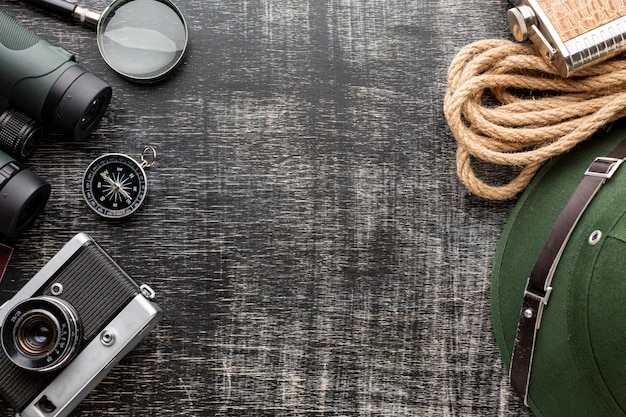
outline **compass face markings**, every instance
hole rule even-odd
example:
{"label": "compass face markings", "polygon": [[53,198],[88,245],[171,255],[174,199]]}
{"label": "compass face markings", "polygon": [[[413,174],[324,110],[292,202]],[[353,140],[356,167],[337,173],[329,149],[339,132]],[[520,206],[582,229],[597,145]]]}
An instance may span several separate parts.
{"label": "compass face markings", "polygon": [[112,218],[123,218],[133,213],[140,207],[144,200],[147,192],[147,183],[144,170],[134,159],[122,154],[106,154],[94,160],[85,172],[83,183],[83,195],[90,208],[103,217]]}
{"label": "compass face markings", "polygon": [[[117,172],[109,173],[109,170],[105,170],[99,174],[104,180],[105,182],[98,181],[97,187],[103,190],[103,194],[100,198],[101,202],[109,201],[113,207],[119,207],[118,202],[124,202],[127,204],[131,204],[133,198],[131,193],[136,194],[138,190],[138,185],[132,181],[137,177],[134,173],[127,173],[120,167]],[[107,182],[107,178],[114,182]]]}

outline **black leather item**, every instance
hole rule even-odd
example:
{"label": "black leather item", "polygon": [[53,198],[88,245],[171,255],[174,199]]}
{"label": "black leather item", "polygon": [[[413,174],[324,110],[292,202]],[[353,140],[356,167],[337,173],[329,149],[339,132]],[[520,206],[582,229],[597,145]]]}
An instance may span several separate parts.
{"label": "black leather item", "polygon": [[605,182],[611,177],[626,158],[626,138],[604,157],[598,157],[591,163],[578,187],[559,216],[546,241],[531,272],[524,295],[522,307],[520,312],[516,337],[511,360],[510,375],[511,384],[527,406],[528,394],[534,349],[543,311],[548,302],[552,289],[550,285],[561,256],[571,234],[579,220],[589,204]]}

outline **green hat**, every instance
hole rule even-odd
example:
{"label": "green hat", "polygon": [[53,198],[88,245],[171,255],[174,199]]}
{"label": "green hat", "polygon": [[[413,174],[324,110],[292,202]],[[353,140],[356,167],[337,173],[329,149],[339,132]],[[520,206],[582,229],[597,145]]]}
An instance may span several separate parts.
{"label": "green hat", "polygon": [[[517,389],[537,417],[626,417],[626,163],[621,167],[611,159],[600,158],[610,153],[626,136],[626,123],[621,122],[550,162],[540,171],[520,198],[508,221],[497,249],[492,276],[491,298],[492,316],[495,334],[505,364],[510,370],[514,348],[516,357],[514,369],[516,373],[525,359],[529,366],[527,391]],[[550,270],[537,262],[547,251],[555,254],[553,276],[544,289],[533,285],[537,269]],[[586,206],[570,199],[589,177],[600,178],[602,182]],[[526,297],[547,301],[541,312],[522,304]],[[561,230],[553,230],[553,226],[568,216],[572,224],[569,237]],[[538,321],[535,340],[529,342],[528,322]],[[611,178],[605,179],[597,172],[605,167],[615,171]],[[565,237],[562,251],[552,240],[556,234]],[[577,222],[571,215],[573,204],[582,213]],[[561,215],[567,205],[570,214]],[[593,162],[595,168],[586,173]]]}

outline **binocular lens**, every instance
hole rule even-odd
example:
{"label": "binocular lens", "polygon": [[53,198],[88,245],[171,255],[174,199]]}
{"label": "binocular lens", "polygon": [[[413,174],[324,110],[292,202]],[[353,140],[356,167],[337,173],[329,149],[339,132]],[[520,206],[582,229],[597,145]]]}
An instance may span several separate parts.
{"label": "binocular lens", "polygon": [[37,193],[23,205],[21,210],[17,217],[16,226],[17,229],[22,229],[26,227],[30,224],[43,208],[47,200],[47,196],[43,193]]}
{"label": "binocular lens", "polygon": [[16,237],[32,224],[35,219],[45,206],[51,191],[51,185],[42,180],[31,171],[15,161],[11,160],[6,154],[0,152],[0,233],[8,237]]}
{"label": "binocular lens", "polygon": [[51,125],[74,140],[84,140],[95,127],[102,117],[110,101],[112,94],[111,87],[95,76],[77,65],[73,65],[64,72],[55,83],[48,94],[44,107],[44,113],[52,116]]}
{"label": "binocular lens", "polygon": [[1,329],[1,340],[5,351],[12,362],[24,369],[33,371],[46,372],[54,370],[67,365],[75,355],[80,341],[80,326],[75,309],[64,300],[53,297],[43,296],[28,299],[17,304],[6,317]]}
{"label": "binocular lens", "polygon": [[87,108],[80,122],[79,127],[79,131],[84,131],[91,130],[91,126],[96,124],[99,120],[101,116],[104,111],[105,103],[105,98],[102,96],[98,96],[100,97],[95,98]]}

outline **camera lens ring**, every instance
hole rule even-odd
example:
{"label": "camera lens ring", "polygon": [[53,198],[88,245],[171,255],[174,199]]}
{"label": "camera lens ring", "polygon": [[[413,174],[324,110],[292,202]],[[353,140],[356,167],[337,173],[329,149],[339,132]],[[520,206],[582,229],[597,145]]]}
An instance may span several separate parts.
{"label": "camera lens ring", "polygon": [[12,362],[23,369],[40,372],[50,372],[67,365],[73,358],[77,352],[80,341],[80,325],[77,313],[72,306],[63,300],[52,297],[42,296],[24,300],[13,307],[6,317],[1,329],[1,340],[3,349]]}

